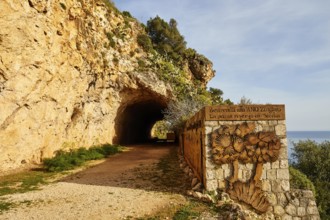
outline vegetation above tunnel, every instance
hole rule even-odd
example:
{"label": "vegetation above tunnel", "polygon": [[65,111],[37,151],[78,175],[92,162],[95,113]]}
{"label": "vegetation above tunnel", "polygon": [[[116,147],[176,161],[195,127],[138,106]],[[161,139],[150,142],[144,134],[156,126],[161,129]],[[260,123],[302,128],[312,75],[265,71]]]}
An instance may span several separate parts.
{"label": "vegetation above tunnel", "polygon": [[[143,62],[142,68],[154,68],[158,70],[160,79],[164,80],[170,84],[174,91],[176,99],[169,103],[169,107],[164,111],[165,118],[171,126],[171,129],[180,129],[184,121],[205,105],[216,104],[233,104],[229,99],[223,101],[223,93],[220,89],[214,88],[206,89],[206,83],[213,77],[215,72],[212,68],[212,62],[204,56],[198,53],[194,49],[186,47],[186,42],[177,27],[179,25],[175,19],[171,19],[168,23],[158,16],[148,21],[145,27],[145,33],[139,35],[137,40],[140,46],[147,52],[152,54],[149,65]],[[207,74],[207,79],[204,78]],[[184,109],[189,111],[182,111]]]}
{"label": "vegetation above tunnel", "polygon": [[[136,71],[146,73],[150,72],[157,73],[159,79],[167,83],[172,88],[173,96],[169,104],[172,108],[168,108],[164,111],[165,119],[169,121],[172,129],[180,129],[184,121],[205,105],[218,104],[232,104],[231,100],[223,100],[223,93],[220,89],[214,88],[207,89],[206,85],[209,80],[214,77],[215,72],[212,62],[203,55],[198,53],[195,49],[187,47],[187,43],[184,37],[180,32],[178,28],[178,22],[172,18],[167,22],[158,16],[149,19],[146,24],[140,24],[128,11],[119,12],[115,7],[111,1],[107,4],[111,10],[122,15],[127,24],[134,19],[139,27],[139,30],[136,36],[136,41],[140,48],[144,51],[144,55],[137,56],[137,64]],[[183,112],[171,112],[173,109],[180,108],[181,103],[188,105],[186,109],[190,110],[184,113],[184,115],[179,115]],[[108,33],[110,44],[112,37]],[[113,33],[116,37],[119,34]],[[174,113],[176,116],[172,117]]]}

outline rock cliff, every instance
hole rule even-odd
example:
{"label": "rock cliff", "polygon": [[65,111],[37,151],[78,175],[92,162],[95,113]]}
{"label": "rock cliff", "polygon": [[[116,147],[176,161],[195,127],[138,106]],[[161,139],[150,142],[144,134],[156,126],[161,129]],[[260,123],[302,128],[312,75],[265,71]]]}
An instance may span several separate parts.
{"label": "rock cliff", "polygon": [[[176,98],[170,83],[160,80],[157,68],[141,68],[141,61],[149,63],[152,55],[145,52],[137,43],[137,36],[145,31],[141,24],[134,19],[123,15],[110,3],[104,0],[0,0],[0,7],[0,172],[13,169],[34,163],[38,164],[46,157],[51,157],[56,150],[84,146],[89,146],[101,143],[120,143],[129,140],[136,141],[149,130],[153,123],[162,118],[161,110],[165,108],[169,100]],[[194,63],[193,69],[198,69],[198,79],[205,84],[214,74],[211,65],[200,68]],[[186,75],[195,75],[193,70]]]}

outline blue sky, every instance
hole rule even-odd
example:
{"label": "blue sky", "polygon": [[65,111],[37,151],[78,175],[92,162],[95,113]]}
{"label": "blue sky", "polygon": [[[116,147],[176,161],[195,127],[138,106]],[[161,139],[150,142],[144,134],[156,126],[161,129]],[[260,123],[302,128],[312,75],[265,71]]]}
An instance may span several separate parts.
{"label": "blue sky", "polygon": [[158,15],[166,21],[173,17],[178,23],[178,27],[190,47],[209,58],[213,62],[216,75],[207,85],[223,90],[225,98],[229,98],[236,103],[244,96],[259,104],[286,104],[287,130],[330,130],[330,0],[206,0],[202,1],[192,0],[164,0],[160,1],[150,0],[114,0],[115,5],[121,10],[129,11],[135,18],[144,23],[150,18]]}

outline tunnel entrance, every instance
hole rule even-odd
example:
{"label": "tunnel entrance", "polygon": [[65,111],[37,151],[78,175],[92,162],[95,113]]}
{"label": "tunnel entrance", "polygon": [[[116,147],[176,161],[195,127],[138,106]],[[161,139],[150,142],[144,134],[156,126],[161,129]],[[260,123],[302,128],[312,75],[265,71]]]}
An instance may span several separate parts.
{"label": "tunnel entrance", "polygon": [[162,112],[167,106],[167,102],[163,99],[159,97],[154,97],[150,96],[144,96],[144,99],[140,100],[136,100],[136,98],[134,102],[126,102],[118,109],[117,116],[115,120],[115,126],[116,136],[113,141],[113,142],[118,144],[125,145],[147,143],[152,141],[151,132],[152,127],[157,121],[161,120],[165,117]]}

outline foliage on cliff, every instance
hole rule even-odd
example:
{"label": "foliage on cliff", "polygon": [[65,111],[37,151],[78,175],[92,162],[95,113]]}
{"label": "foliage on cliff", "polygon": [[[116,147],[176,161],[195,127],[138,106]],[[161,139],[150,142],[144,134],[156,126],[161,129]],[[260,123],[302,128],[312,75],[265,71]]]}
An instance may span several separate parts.
{"label": "foliage on cliff", "polygon": [[318,208],[322,219],[330,219],[330,142],[326,141],[322,143],[317,143],[314,141],[308,140],[306,141],[299,141],[298,143],[294,143],[293,162],[293,167],[305,174],[313,183],[315,187],[316,192],[316,196]]}
{"label": "foliage on cliff", "polygon": [[212,68],[212,62],[203,55],[199,54],[195,49],[187,48],[185,39],[178,29],[178,22],[172,18],[168,23],[158,16],[148,20],[146,25],[142,24],[135,20],[129,12],[119,12],[111,1],[103,0],[111,10],[115,11],[123,16],[125,20],[132,19],[140,24],[140,31],[136,38],[137,44],[143,49],[147,56],[141,56],[138,60],[138,64],[137,71],[146,72],[152,71],[157,73],[159,78],[169,84],[173,88],[174,101],[191,100],[201,102],[205,105],[214,104],[231,104],[230,100],[223,100],[222,96],[223,92],[219,89],[212,88],[209,90],[206,89],[207,82],[214,76],[215,72]]}
{"label": "foliage on cliff", "polygon": [[150,68],[159,73],[159,78],[164,81],[169,83],[173,89],[176,99],[171,101],[164,112],[165,118],[169,123],[171,129],[181,129],[185,121],[205,105],[233,104],[229,99],[223,100],[223,93],[220,89],[212,88],[206,89],[206,83],[213,77],[215,72],[212,68],[212,62],[204,56],[198,53],[194,49],[186,47],[186,42],[177,27],[178,25],[177,20],[171,19],[168,23],[158,16],[148,21],[145,30],[146,32],[139,35],[137,40],[139,45],[147,52],[153,54],[149,58],[149,62],[141,61],[139,66],[144,69]]}

